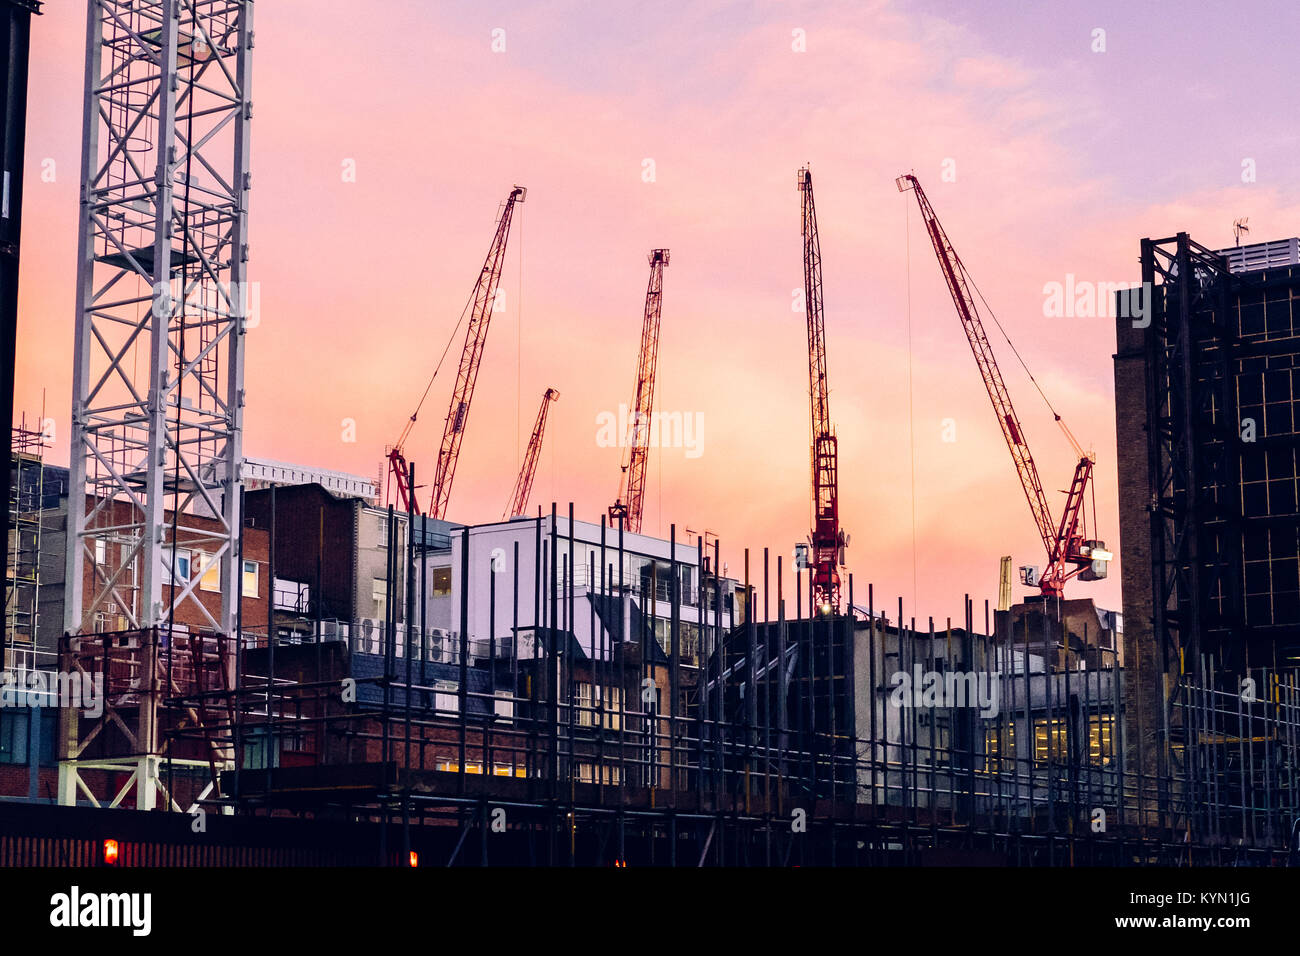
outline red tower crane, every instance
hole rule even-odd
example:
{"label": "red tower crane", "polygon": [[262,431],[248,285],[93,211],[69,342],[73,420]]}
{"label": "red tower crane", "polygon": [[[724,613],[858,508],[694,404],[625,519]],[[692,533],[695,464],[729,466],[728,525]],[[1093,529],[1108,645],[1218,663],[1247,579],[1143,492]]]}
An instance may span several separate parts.
{"label": "red tower crane", "polygon": [[837,440],[829,415],[827,368],[822,289],[822,266],[811,173],[805,166],[797,172],[797,186],[802,195],[801,228],[803,243],[804,290],[809,354],[812,496],[813,527],[810,537],[811,553],[809,562],[813,578],[814,599],[822,614],[838,613],[840,602],[840,568],[843,564],[847,537],[839,525]]}
{"label": "red tower crane", "polygon": [[554,388],[548,388],[544,393],[520,472],[503,516],[503,520],[525,514],[543,438],[549,404],[560,397],[560,393]]}
{"label": "red tower crane", "polygon": [[1079,457],[1060,521],[1055,523],[1017,414],[986,335],[969,285],[967,271],[945,232],[915,175],[899,176],[896,181],[899,191],[914,191],[932,245],[1001,428],[1046,552],[1047,564],[1037,582],[1043,595],[1060,597],[1065,582],[1078,574],[1084,581],[1104,577],[1110,556],[1101,541],[1085,540],[1084,500],[1091,480],[1094,458],[1084,451],[1053,409],[1054,417]]}
{"label": "red tower crane", "polygon": [[[494,236],[468,304],[469,322],[438,456],[428,514],[435,518],[444,518],[491,317],[493,311],[515,204],[525,201],[527,188],[514,186],[499,211]],[[404,444],[416,421],[420,409],[418,405],[389,454],[390,470],[403,511],[410,507],[418,514],[419,509],[412,499],[415,489],[408,488],[407,465],[404,455]]]}
{"label": "red tower crane", "polygon": [[670,255],[668,249],[654,249],[647,255],[651,269],[646,296],[636,384],[631,410],[628,461],[623,467],[618,500],[607,510],[612,524],[622,517],[624,529],[632,533],[641,533],[642,509],[651,432],[650,432],[660,327],[663,271],[669,264]]}

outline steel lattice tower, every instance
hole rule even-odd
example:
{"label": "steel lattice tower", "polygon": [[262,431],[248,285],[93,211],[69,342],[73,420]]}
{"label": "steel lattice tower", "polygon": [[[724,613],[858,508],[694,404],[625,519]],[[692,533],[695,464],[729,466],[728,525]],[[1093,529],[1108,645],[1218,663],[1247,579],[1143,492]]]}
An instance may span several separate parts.
{"label": "steel lattice tower", "polygon": [[[243,344],[249,316],[247,218],[252,30],[252,0],[88,0],[72,413],[65,630],[74,637],[121,629],[139,632],[144,666],[153,658],[147,645],[182,612],[203,629],[228,638],[236,629],[240,527],[239,468],[242,456]],[[155,800],[144,770],[158,765],[157,693],[140,692],[136,752],[142,756],[137,805],[148,809]],[[199,601],[196,588],[214,564],[220,570],[220,609],[215,615]],[[190,574],[176,573],[176,542],[196,555]],[[71,798],[76,766],[61,764],[60,799]]]}

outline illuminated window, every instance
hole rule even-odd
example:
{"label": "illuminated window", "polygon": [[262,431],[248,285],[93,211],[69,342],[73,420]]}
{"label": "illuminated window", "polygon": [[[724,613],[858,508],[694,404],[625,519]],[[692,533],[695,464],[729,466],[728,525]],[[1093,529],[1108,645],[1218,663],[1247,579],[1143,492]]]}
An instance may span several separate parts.
{"label": "illuminated window", "polygon": [[994,727],[986,728],[985,733],[984,763],[983,773],[999,773],[1014,771],[1015,745],[1015,724],[1010,724],[1003,728]]}
{"label": "illuminated window", "polygon": [[[459,772],[460,766],[457,760],[450,759],[437,762],[437,770],[447,772]],[[467,774],[483,774],[483,763],[467,762],[464,769]]]}
{"label": "illuminated window", "polygon": [[204,591],[220,591],[221,587],[219,562],[202,552],[197,552],[198,567],[203,568],[206,562],[210,562],[202,574],[199,586]]}
{"label": "illuminated window", "polygon": [[1034,721],[1035,764],[1041,767],[1053,761],[1065,761],[1068,757],[1067,725],[1062,718],[1053,718],[1050,722],[1045,718],[1039,718]]}
{"label": "illuminated window", "polygon": [[451,566],[433,567],[432,572],[431,592],[434,597],[451,595],[452,582]]}
{"label": "illuminated window", "polygon": [[1101,766],[1109,766],[1114,758],[1113,737],[1114,719],[1113,715],[1099,715],[1090,717],[1089,724],[1089,762]]}

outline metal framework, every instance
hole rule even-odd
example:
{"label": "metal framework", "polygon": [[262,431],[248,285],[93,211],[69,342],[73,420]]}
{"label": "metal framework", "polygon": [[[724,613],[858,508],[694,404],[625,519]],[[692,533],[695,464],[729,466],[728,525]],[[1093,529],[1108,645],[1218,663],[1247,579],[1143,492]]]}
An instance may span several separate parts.
{"label": "metal framework", "polygon": [[[290,811],[300,816],[380,824],[374,861],[401,866],[411,852],[446,865],[882,865],[939,860],[1031,865],[1276,863],[1285,860],[1300,787],[1300,689],[1294,673],[1254,668],[1259,699],[1243,701],[1238,678],[1208,662],[1199,681],[1183,677],[1179,719],[1188,729],[1185,763],[1158,769],[1126,764],[1126,736],[1138,732],[1125,708],[1125,683],[1147,678],[1124,670],[1116,651],[1043,615],[996,637],[967,596],[964,622],[922,625],[902,600],[882,607],[873,588],[860,589],[861,617],[811,615],[812,583],[791,594],[764,550],[755,578],[733,584],[748,608],[743,622],[723,624],[721,598],[732,590],[697,542],[698,589],[679,587],[681,560],[669,557],[663,577],[628,581],[622,536],[601,534],[582,576],[572,573],[573,523],[558,526],[555,505],[503,569],[468,558],[471,535],[492,533],[492,526],[460,529],[461,562],[449,585],[459,595],[460,627],[451,631],[389,616],[382,626],[337,623],[304,646],[276,641],[248,653],[237,693],[194,693],[186,703],[236,699],[245,756],[226,777],[225,796],[205,802],[242,816]],[[997,704],[991,714],[967,698],[895,699],[900,674],[973,675]],[[465,607],[510,594],[486,629],[470,635]],[[178,741],[216,733],[236,741],[240,725],[177,726]],[[344,676],[357,680],[357,702],[343,704],[337,689]],[[407,598],[426,607],[424,578]],[[585,617],[591,644],[577,641]],[[1105,811],[1105,830],[1090,825]]]}
{"label": "metal framework", "polygon": [[824,613],[838,613],[840,605],[840,569],[847,540],[839,524],[838,499],[838,463],[837,442],[829,412],[826,347],[823,309],[822,264],[811,173],[805,166],[798,171],[797,185],[802,197],[801,210],[805,304],[807,323],[810,389],[810,418],[813,528],[810,537],[811,551],[810,564],[817,604]]}
{"label": "metal framework", "polygon": [[524,515],[527,508],[544,434],[548,409],[552,401],[558,400],[560,393],[555,388],[548,388],[543,396],[522,465],[509,501],[503,514],[503,519]]}
{"label": "metal framework", "polygon": [[7,470],[11,478],[6,510],[9,530],[6,551],[5,597],[3,635],[0,639],[0,672],[11,670],[26,672],[47,664],[38,646],[39,606],[45,499],[43,454],[46,444],[43,432],[26,428],[23,424],[11,430],[11,455]]}
{"label": "metal framework", "polygon": [[622,519],[624,529],[632,533],[641,533],[644,492],[650,444],[662,301],[663,269],[669,265],[670,253],[668,249],[654,249],[647,255],[651,269],[646,295],[636,382],[630,416],[627,463],[623,465],[618,498],[608,511],[612,523]]}
{"label": "metal framework", "polygon": [[[244,344],[251,296],[247,277],[252,1],[248,0],[88,0],[73,384],[65,631],[74,636],[111,630],[118,619],[140,636],[142,658],[159,659],[157,643],[181,607],[219,636],[235,633],[238,610],[239,466],[242,456]],[[137,807],[155,806],[159,747],[156,722],[157,695],[146,681],[136,712],[136,753],[122,762],[136,771]],[[213,567],[219,572],[220,608],[213,614],[198,597],[198,584]],[[70,803],[80,785],[75,758],[61,762],[60,799]]]}
{"label": "metal framework", "polygon": [[[14,417],[13,401],[18,312],[18,292],[25,155],[25,145],[30,49],[31,17],[41,13],[41,0],[3,0],[0,4],[0,102],[4,103],[0,123],[0,166],[4,173],[2,214],[0,218],[0,354],[6,357],[0,364],[0,424],[9,429]],[[12,494],[8,461],[13,448],[6,431],[7,450],[5,457],[6,466],[0,478],[5,485],[0,501],[9,503]],[[0,514],[5,539],[11,533],[7,506]],[[0,578],[9,579],[8,554],[6,550]],[[0,667],[4,656],[0,651]]]}
{"label": "metal framework", "polygon": [[1038,582],[1043,595],[1060,596],[1066,581],[1090,568],[1094,562],[1088,553],[1080,527],[1085,500],[1094,462],[1092,456],[1083,452],[1062,423],[1062,429],[1080,455],[1059,525],[1055,522],[1019,419],[987,337],[968,283],[966,270],[916,177],[909,174],[897,177],[896,184],[900,192],[913,191],[941,270],[990,399],[1046,552],[1047,564]]}
{"label": "metal framework", "polygon": [[[1176,674],[1199,660],[1207,630],[1226,626],[1239,630],[1244,623],[1238,579],[1241,536],[1240,495],[1226,492],[1240,484],[1237,396],[1233,359],[1237,341],[1227,299],[1231,278],[1225,258],[1180,233],[1172,238],[1141,241],[1141,267],[1151,324],[1146,333],[1148,467],[1154,630],[1161,647],[1165,672]],[[1244,634],[1233,643],[1244,646]]]}

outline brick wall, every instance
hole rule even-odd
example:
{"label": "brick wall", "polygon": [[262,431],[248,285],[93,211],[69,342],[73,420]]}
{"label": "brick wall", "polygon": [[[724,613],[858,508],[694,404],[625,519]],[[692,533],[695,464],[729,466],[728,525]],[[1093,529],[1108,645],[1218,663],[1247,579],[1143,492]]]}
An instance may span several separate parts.
{"label": "brick wall", "polygon": [[1133,328],[1133,319],[1121,316],[1116,321],[1115,383],[1120,526],[1118,547],[1123,605],[1125,678],[1124,695],[1125,766],[1132,773],[1154,774],[1157,768],[1158,732],[1161,727],[1163,684],[1161,652],[1152,630],[1152,574],[1150,540],[1150,499],[1147,428],[1145,338],[1149,330]]}

